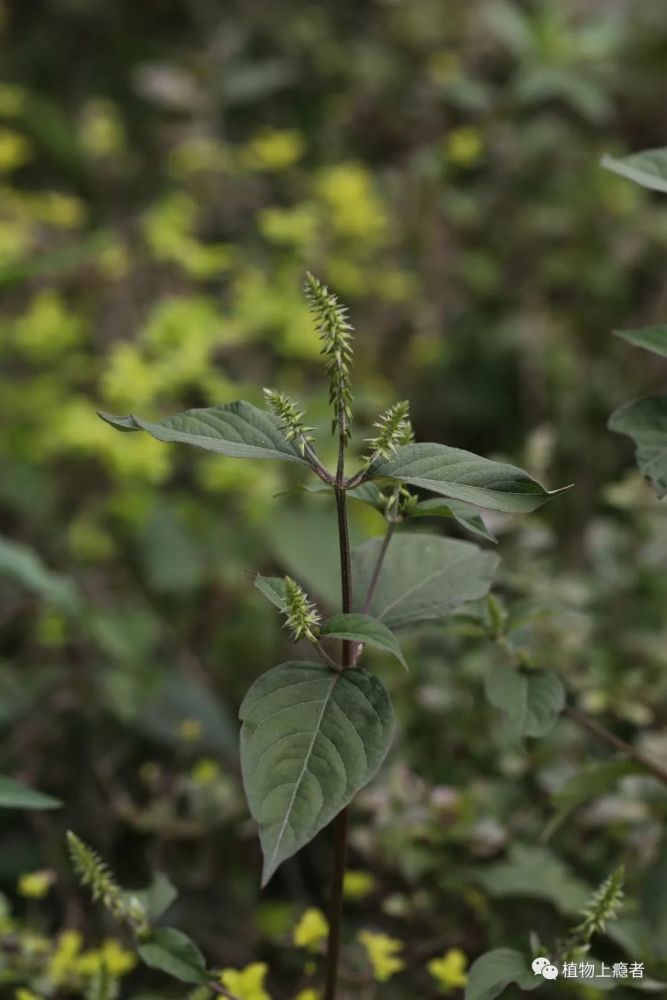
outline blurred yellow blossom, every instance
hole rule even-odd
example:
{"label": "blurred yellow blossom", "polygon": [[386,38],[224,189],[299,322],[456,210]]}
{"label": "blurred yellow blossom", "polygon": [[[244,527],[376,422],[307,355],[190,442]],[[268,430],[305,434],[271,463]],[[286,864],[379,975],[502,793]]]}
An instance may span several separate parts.
{"label": "blurred yellow blossom", "polygon": [[13,326],[13,342],[18,351],[36,361],[46,361],[69,352],[75,346],[82,342],[84,330],[84,324],[81,316],[69,308],[56,289],[48,288],[40,291],[33,297],[25,313],[16,319]]}
{"label": "blurred yellow blossom", "polygon": [[303,249],[307,248],[314,240],[317,234],[318,220],[314,206],[308,203],[303,203],[288,209],[273,207],[261,211],[258,216],[258,226],[263,235],[272,242],[281,245],[290,245]]}
{"label": "blurred yellow blossom", "polygon": [[296,946],[315,950],[327,936],[329,932],[328,923],[323,913],[318,908],[309,908],[303,913],[294,930],[293,941]]}
{"label": "blurred yellow blossom", "polygon": [[16,1000],[43,1000],[42,996],[36,994],[30,990],[25,988],[20,988],[16,990],[14,995]]}
{"label": "blurred yellow blossom", "polygon": [[346,899],[362,899],[371,893],[375,887],[375,878],[371,873],[360,870],[347,870],[344,875],[343,891]]}
{"label": "blurred yellow blossom", "polygon": [[164,198],[151,207],[143,216],[143,232],[148,245],[157,260],[174,263],[194,277],[205,278],[228,269],[232,262],[232,251],[226,244],[204,244],[195,237],[198,211],[196,202],[183,192],[177,192]]}
{"label": "blurred yellow blossom", "polygon": [[185,179],[196,173],[221,170],[228,164],[228,155],[223,145],[210,137],[202,136],[193,136],[182,142],[170,151],[168,159],[168,169],[172,176],[178,179]]}
{"label": "blurred yellow blossom", "polygon": [[307,988],[300,991],[293,1000],[321,1000],[321,991],[311,988]]}
{"label": "blurred yellow blossom", "polygon": [[140,412],[141,408],[153,402],[159,390],[159,371],[157,366],[146,359],[136,345],[124,341],[115,344],[110,351],[101,380],[102,389],[105,400],[121,409],[133,407],[136,412]]}
{"label": "blurred yellow blossom", "polygon": [[17,890],[20,895],[26,898],[42,898],[47,895],[56,878],[55,873],[49,870],[40,870],[20,875],[17,884]]}
{"label": "blurred yellow blossom", "polygon": [[445,153],[449,161],[459,166],[469,166],[475,164],[482,156],[484,149],[483,136],[475,126],[460,126],[450,131],[445,140]]}
{"label": "blurred yellow blossom", "polygon": [[82,148],[90,156],[96,158],[106,157],[121,152],[125,145],[125,134],[122,122],[116,105],[108,99],[92,98],[85,102],[82,112],[79,136]]}
{"label": "blurred yellow blossom", "polygon": [[68,229],[75,228],[83,223],[86,217],[86,208],[82,200],[75,196],[60,191],[44,191],[33,195],[27,200],[27,204],[35,218],[39,221],[57,228]]}
{"label": "blurred yellow blossom", "polygon": [[377,192],[372,172],[358,162],[347,162],[321,170],[316,180],[316,190],[328,212],[328,220],[334,231],[343,238],[360,240],[372,248],[385,237],[388,227],[388,218],[383,204]]}
{"label": "blurred yellow blossom", "polygon": [[32,145],[25,136],[10,129],[0,127],[0,172],[8,173],[23,165],[31,159]]}
{"label": "blurred yellow blossom", "polygon": [[269,967],[264,963],[252,963],[242,970],[236,970],[229,968],[223,970],[220,976],[220,983],[239,1000],[272,1000],[264,988],[265,978]]}
{"label": "blurred yellow blossom", "polygon": [[83,939],[81,933],[76,930],[65,930],[60,935],[57,941],[56,947],[50,959],[48,966],[48,976],[56,986],[64,982],[67,978],[75,972]]}
{"label": "blurred yellow blossom", "polygon": [[261,171],[281,171],[289,168],[301,158],[305,150],[305,144],[302,134],[292,129],[277,129],[273,128],[263,130],[247,143],[241,153],[241,162],[247,169]]}
{"label": "blurred yellow blossom", "polygon": [[203,731],[203,727],[200,720],[193,718],[184,718],[179,725],[179,737],[186,742],[192,742],[201,738]]}
{"label": "blurred yellow blossom", "polygon": [[369,961],[373,969],[374,978],[379,982],[386,982],[395,974],[405,967],[404,961],[396,956],[403,948],[402,942],[387,935],[368,931],[361,931],[357,937],[365,949]]}
{"label": "blurred yellow blossom", "polygon": [[219,765],[215,760],[208,758],[202,758],[196,762],[191,771],[191,777],[196,784],[204,786],[212,784],[220,775],[220,769]]}
{"label": "blurred yellow blossom", "polygon": [[466,985],[468,978],[466,972],[467,958],[463,951],[457,948],[451,948],[441,957],[429,961],[427,968],[429,972],[437,982],[442,992],[448,993],[455,989]]}
{"label": "blurred yellow blossom", "polygon": [[76,963],[76,972],[85,977],[92,976],[105,967],[113,978],[119,978],[126,975],[134,969],[137,963],[134,953],[124,948],[117,939],[107,938],[103,943],[101,948],[84,952],[78,959]]}

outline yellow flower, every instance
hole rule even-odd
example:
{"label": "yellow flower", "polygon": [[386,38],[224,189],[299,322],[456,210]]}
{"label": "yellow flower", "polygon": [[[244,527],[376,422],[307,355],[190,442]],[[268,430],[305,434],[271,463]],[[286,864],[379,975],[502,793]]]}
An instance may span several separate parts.
{"label": "yellow flower", "polygon": [[468,978],[466,973],[467,959],[466,955],[459,948],[451,948],[441,958],[433,959],[428,963],[427,968],[429,972],[437,982],[442,992],[448,993],[455,989],[466,985]]}
{"label": "yellow flower", "polygon": [[472,165],[478,161],[483,153],[484,147],[482,135],[475,126],[460,126],[449,133],[445,141],[445,154],[450,161],[460,166],[467,166]]}
{"label": "yellow flower", "polygon": [[26,103],[26,92],[24,88],[13,84],[6,84],[0,84],[0,115],[7,117],[19,115],[24,110]]}
{"label": "yellow flower", "polygon": [[298,131],[289,129],[265,129],[257,135],[248,143],[243,151],[242,158],[243,165],[252,170],[279,171],[289,168],[301,158],[305,149],[305,144],[302,136]]}
{"label": "yellow flower", "polygon": [[345,898],[350,899],[362,899],[371,893],[375,887],[375,879],[370,873],[363,871],[356,871],[350,870],[345,872],[344,877],[343,890]]}
{"label": "yellow flower", "polygon": [[23,165],[31,158],[32,148],[27,138],[13,130],[2,128],[0,132],[0,172],[9,172]]}
{"label": "yellow flower", "polygon": [[137,961],[133,953],[123,948],[121,944],[115,939],[107,938],[100,949],[88,951],[81,955],[76,964],[76,972],[83,976],[92,976],[102,968],[106,968],[112,977],[119,978],[127,974],[135,968]]}
{"label": "yellow flower", "polygon": [[18,988],[15,993],[15,1000],[43,1000],[42,997],[32,992],[31,990],[23,988]]}
{"label": "yellow flower", "polygon": [[264,981],[269,967],[264,963],[252,963],[242,970],[236,970],[229,968],[222,970],[220,978],[220,983],[239,1000],[272,1000],[264,988]]}
{"label": "yellow flower", "polygon": [[384,238],[389,224],[385,210],[377,192],[373,176],[363,165],[355,162],[346,162],[322,170],[316,178],[316,190],[327,209],[330,223],[336,234],[344,238],[362,241],[367,247],[374,246]]}
{"label": "yellow flower", "polygon": [[60,985],[75,971],[83,939],[81,933],[75,930],[64,930],[59,937],[56,948],[51,957],[48,967],[48,975],[55,985]]}
{"label": "yellow flower", "polygon": [[208,758],[201,758],[193,767],[191,773],[192,780],[197,784],[203,786],[207,786],[215,782],[220,775],[220,768],[218,764],[215,760]]}
{"label": "yellow flower", "polygon": [[125,145],[125,132],[116,105],[107,99],[95,98],[88,100],[83,110],[80,132],[80,141],[85,153],[94,158],[109,156],[121,152]]}
{"label": "yellow flower", "polygon": [[295,996],[294,1000],[320,1000],[321,996],[320,991],[310,988],[302,990]]}
{"label": "yellow flower", "polygon": [[404,961],[395,955],[403,948],[403,943],[382,933],[376,933],[362,930],[357,937],[364,947],[369,961],[373,969],[374,978],[379,982],[386,982],[396,973],[402,970],[405,966]]}
{"label": "yellow flower", "polygon": [[323,913],[319,909],[311,908],[303,913],[294,930],[293,939],[295,946],[315,950],[327,936],[329,932],[328,923]]}
{"label": "yellow flower", "polygon": [[179,725],[179,735],[182,740],[186,742],[192,742],[197,740],[201,737],[203,730],[202,724],[199,720],[192,718],[184,718]]}
{"label": "yellow flower", "polygon": [[17,890],[20,895],[25,897],[38,899],[46,896],[55,879],[54,872],[47,870],[40,870],[29,873],[22,874],[18,879]]}

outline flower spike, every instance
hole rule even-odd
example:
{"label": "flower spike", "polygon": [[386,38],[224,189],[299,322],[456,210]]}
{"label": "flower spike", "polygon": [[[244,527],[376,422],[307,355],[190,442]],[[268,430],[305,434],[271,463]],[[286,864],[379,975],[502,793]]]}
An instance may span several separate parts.
{"label": "flower spike", "polygon": [[350,439],[351,407],[350,371],[353,353],[352,346],[352,327],[347,318],[347,310],[327,287],[309,272],[307,272],[304,289],[306,299],[322,342],[322,352],[327,359],[326,366],[329,379],[329,401],[334,410],[334,417],[332,421],[332,434],[338,427],[345,442]]}

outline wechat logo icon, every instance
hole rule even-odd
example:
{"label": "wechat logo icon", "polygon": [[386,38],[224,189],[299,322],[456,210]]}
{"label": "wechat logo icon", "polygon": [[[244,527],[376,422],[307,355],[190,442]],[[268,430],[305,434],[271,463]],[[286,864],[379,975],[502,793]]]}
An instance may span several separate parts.
{"label": "wechat logo icon", "polygon": [[545,957],[536,957],[532,963],[532,969],[535,975],[540,975],[544,978],[550,980],[554,980],[558,977],[559,971],[557,966],[553,965],[549,959]]}

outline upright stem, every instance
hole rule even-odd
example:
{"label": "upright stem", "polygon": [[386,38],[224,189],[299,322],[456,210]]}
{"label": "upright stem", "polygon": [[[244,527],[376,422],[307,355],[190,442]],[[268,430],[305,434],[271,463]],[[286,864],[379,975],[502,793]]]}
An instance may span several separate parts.
{"label": "upright stem", "polygon": [[[329,935],[326,962],[326,976],[324,1000],[335,1000],[336,996],[341,939],[343,900],[343,886],[347,852],[348,811],[346,806],[334,820],[334,851],[329,920]],[[343,419],[339,417],[339,443],[338,464],[334,489],[337,511],[340,560],[342,611],[349,614],[352,606],[351,560],[346,498],[346,492],[342,487],[344,475],[345,437]],[[349,641],[342,641],[342,671],[352,666],[353,644]]]}

